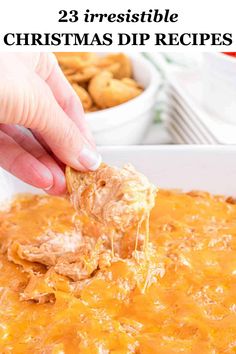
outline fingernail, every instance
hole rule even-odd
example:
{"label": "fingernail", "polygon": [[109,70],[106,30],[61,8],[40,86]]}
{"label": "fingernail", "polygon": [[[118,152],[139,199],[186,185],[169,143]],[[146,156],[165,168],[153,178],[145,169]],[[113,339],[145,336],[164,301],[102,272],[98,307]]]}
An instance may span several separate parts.
{"label": "fingernail", "polygon": [[80,162],[88,169],[92,171],[94,171],[100,166],[102,159],[100,154],[99,153],[84,145],[80,153],[79,158],[79,162]]}

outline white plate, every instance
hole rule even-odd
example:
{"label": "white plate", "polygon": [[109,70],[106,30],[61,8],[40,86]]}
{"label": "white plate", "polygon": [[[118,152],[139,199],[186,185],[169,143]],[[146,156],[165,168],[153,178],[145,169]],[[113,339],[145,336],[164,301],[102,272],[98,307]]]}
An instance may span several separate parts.
{"label": "white plate", "polygon": [[173,125],[169,125],[168,128],[168,132],[169,132],[171,136],[173,141],[174,141],[174,144],[188,144],[187,140],[186,142],[186,137],[183,137],[180,133],[180,132],[176,130],[176,129]]}
{"label": "white plate", "polygon": [[190,120],[186,119],[185,120],[183,116],[181,116],[176,107],[177,106],[172,106],[169,110],[169,115],[170,119],[169,126],[170,127],[174,126],[176,131],[178,131],[186,140],[187,138],[187,143],[194,144],[206,144],[206,141],[202,141],[201,136],[198,136],[198,132],[194,128]]}
{"label": "white plate", "polygon": [[228,123],[236,124],[236,101],[235,97],[236,93],[236,58],[226,55],[222,53],[203,53],[203,70],[202,83],[204,92],[203,99],[203,103],[206,108],[211,112],[213,116],[217,116],[220,121]]}
{"label": "white plate", "polygon": [[178,71],[172,72],[169,76],[169,83],[182,99],[183,104],[197,116],[197,118],[201,123],[204,126],[209,130],[218,142],[222,144],[236,144],[236,125],[222,122],[218,117],[210,115],[204,108],[204,101],[203,92],[204,92],[201,72],[196,70],[194,71],[188,70],[182,71]]}
{"label": "white plate", "polygon": [[[184,190],[198,189],[220,194],[232,195],[236,195],[236,147],[232,146],[134,146],[130,147],[105,147],[101,148],[101,152],[105,161],[111,164],[120,166],[129,162],[133,164],[137,169],[141,171],[151,179],[153,183],[162,188],[180,188]],[[0,201],[4,200],[11,197],[16,193],[27,192],[39,193],[40,191],[25,184],[3,171],[0,171],[0,184],[1,188]]]}
{"label": "white plate", "polygon": [[177,113],[174,118],[182,120],[185,125],[189,127],[190,131],[192,129],[200,144],[219,144],[219,143],[207,126],[204,123],[186,103],[175,89],[173,87],[168,89],[169,99],[169,110],[175,109],[173,110]]}

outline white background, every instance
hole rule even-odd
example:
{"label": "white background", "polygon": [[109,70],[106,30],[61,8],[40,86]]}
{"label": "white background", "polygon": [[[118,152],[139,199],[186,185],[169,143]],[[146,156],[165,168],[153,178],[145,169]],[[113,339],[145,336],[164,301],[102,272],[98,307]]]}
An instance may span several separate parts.
{"label": "white background", "polygon": [[[29,0],[1,0],[0,7],[0,51],[61,51],[122,51],[126,50],[147,51],[219,51],[236,51],[236,22],[235,18],[236,8],[236,0],[230,0],[218,1],[210,0],[161,0],[157,1],[149,0],[142,1],[138,0],[127,1],[121,0],[113,1],[101,0],[97,1],[93,0],[76,1],[72,0],[43,0],[39,1]],[[91,33],[97,33],[112,32],[115,40],[117,32],[147,32],[151,34],[158,32],[162,32],[166,33],[171,32],[179,33],[190,32],[232,32],[234,42],[232,46],[207,46],[203,47],[179,46],[154,46],[152,42],[148,42],[145,47],[136,46],[116,46],[115,43],[111,46],[87,46],[65,47],[61,46],[54,47],[6,46],[3,42],[3,35],[9,32],[36,32],[43,33],[48,32]],[[103,13],[118,12],[126,12],[129,8],[133,11],[142,11],[152,9],[158,9],[162,10],[167,8],[179,14],[179,21],[176,23],[140,23],[136,24],[130,23],[106,23],[86,24],[81,21],[77,23],[58,23],[59,16],[58,12],[62,9],[68,10],[75,9],[82,13],[88,8],[93,12]]]}

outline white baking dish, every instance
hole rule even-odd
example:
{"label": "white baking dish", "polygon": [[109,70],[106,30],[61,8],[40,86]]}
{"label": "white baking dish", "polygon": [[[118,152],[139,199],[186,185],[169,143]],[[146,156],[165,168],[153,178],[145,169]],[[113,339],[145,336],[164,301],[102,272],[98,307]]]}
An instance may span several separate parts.
{"label": "white baking dish", "polygon": [[[113,165],[122,165],[129,162],[145,174],[158,186],[162,188],[180,188],[184,190],[200,189],[215,193],[236,196],[236,146],[176,146],[141,146],[119,147],[104,147],[100,149],[104,160]],[[41,193],[41,191],[27,185],[0,169],[0,202],[11,197],[16,193],[26,192]]]}

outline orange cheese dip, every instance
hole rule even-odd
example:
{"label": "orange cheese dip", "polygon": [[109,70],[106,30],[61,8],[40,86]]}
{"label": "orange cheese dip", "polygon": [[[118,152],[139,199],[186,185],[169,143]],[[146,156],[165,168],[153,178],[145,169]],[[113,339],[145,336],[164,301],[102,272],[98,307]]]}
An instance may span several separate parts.
{"label": "orange cheese dip", "polygon": [[[47,196],[23,196],[16,199],[7,211],[0,211],[0,353],[50,353],[55,354],[70,353],[117,353],[197,353],[236,353],[236,207],[233,200],[198,192],[185,194],[177,191],[160,190],[157,195],[156,205],[151,214],[150,223],[150,247],[148,260],[143,261],[143,251],[133,252],[134,235],[127,235],[122,239],[121,258],[115,258],[103,267],[99,266],[86,279],[78,280],[59,274],[49,266],[23,259],[16,255],[13,245],[20,244],[33,245],[35,240],[49,230],[55,234],[71,233],[81,226],[82,220],[77,220],[69,201],[63,198]],[[84,220],[84,232],[94,238],[98,237],[99,231],[97,225],[90,225],[88,220]],[[47,297],[40,300],[39,294]],[[31,293],[32,299],[26,298]]]}

